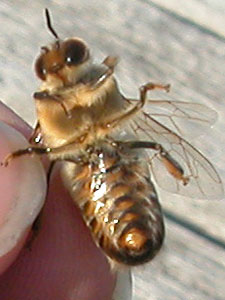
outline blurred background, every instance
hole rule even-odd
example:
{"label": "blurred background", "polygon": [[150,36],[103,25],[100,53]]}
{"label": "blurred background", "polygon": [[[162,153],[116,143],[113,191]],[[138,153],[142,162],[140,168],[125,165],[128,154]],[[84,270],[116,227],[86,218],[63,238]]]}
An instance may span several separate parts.
{"label": "blurred background", "polygon": [[[35,123],[35,112],[32,94],[37,90],[39,83],[33,71],[33,64],[41,46],[52,42],[53,38],[47,30],[43,13],[46,6],[50,11],[54,27],[61,38],[79,36],[89,44],[96,62],[100,62],[108,55],[117,55],[121,58],[116,73],[122,91],[127,97],[138,98],[138,87],[150,80],[154,82],[170,83],[172,87],[169,94],[152,92],[153,98],[183,100],[205,104],[217,111],[218,119],[213,128],[204,135],[194,140],[190,137],[189,141],[211,160],[225,183],[225,160],[224,153],[225,139],[224,130],[225,108],[225,20],[224,16],[225,2],[220,0],[193,0],[182,2],[175,0],[165,1],[161,0],[151,1],[144,0],[132,1],[120,0],[96,1],[66,0],[12,1],[1,0],[0,5],[0,99],[31,125]],[[159,256],[152,262],[144,267],[133,268],[133,288],[134,300],[224,300],[225,256],[225,201],[206,201],[194,200],[171,194],[158,189],[165,216],[167,234],[164,248]]]}

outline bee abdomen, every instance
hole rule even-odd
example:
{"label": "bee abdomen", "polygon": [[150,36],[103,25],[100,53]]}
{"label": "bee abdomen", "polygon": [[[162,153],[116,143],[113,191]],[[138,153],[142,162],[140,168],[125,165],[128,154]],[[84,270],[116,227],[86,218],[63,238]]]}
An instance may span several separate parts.
{"label": "bee abdomen", "polygon": [[[115,225],[114,232],[115,230],[115,237],[113,243],[105,246],[109,256],[113,257],[120,262],[127,265],[138,265],[151,260],[158,252],[161,248],[164,236],[164,226],[160,208],[157,197],[153,189],[147,196],[137,191],[135,192],[135,188],[131,188],[131,193],[123,196],[116,199],[110,214],[110,217],[113,221],[118,220]],[[153,186],[149,185],[144,188],[148,190],[153,188]]]}
{"label": "bee abdomen", "polygon": [[72,193],[76,202],[80,207],[85,221],[91,231],[97,245],[113,260],[125,265],[136,265],[144,263],[152,259],[161,248],[164,236],[164,228],[162,215],[160,205],[153,185],[149,178],[148,170],[136,159],[130,160],[115,156],[115,159],[110,156],[106,153],[103,160],[97,164],[93,165],[87,164],[76,169],[75,176],[73,179]]}

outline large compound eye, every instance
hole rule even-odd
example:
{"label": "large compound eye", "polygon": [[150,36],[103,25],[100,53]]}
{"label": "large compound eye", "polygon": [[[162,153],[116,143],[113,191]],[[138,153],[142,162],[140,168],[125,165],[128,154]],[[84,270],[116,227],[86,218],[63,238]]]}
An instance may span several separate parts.
{"label": "large compound eye", "polygon": [[44,81],[46,78],[46,68],[45,70],[43,55],[42,55],[40,56],[39,56],[35,63],[35,70],[36,74],[40,79]]}
{"label": "large compound eye", "polygon": [[83,62],[87,59],[89,54],[87,46],[82,42],[82,41],[74,39],[71,39],[63,43],[65,61],[66,65],[70,66],[73,65],[77,65]]}

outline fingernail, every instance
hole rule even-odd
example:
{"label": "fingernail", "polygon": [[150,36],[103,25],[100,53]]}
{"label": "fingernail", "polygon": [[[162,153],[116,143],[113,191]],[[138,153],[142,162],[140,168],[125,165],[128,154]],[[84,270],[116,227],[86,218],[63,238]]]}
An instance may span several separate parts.
{"label": "fingernail", "polygon": [[[44,202],[46,193],[46,179],[44,169],[40,161],[37,157],[28,157],[28,155],[11,160],[8,167],[0,166],[0,188],[1,192],[0,211],[0,257],[9,252],[19,242],[27,228],[32,224],[39,212]],[[16,150],[26,148],[28,143],[22,134],[4,123],[0,122],[0,161],[2,162],[8,154]]]}

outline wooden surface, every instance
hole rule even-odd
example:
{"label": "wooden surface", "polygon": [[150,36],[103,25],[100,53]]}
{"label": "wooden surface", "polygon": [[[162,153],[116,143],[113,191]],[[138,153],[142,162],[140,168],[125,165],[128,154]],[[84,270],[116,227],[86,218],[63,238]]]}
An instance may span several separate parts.
{"label": "wooden surface", "polygon": [[[43,19],[43,8],[48,7],[54,18],[54,26],[60,37],[80,36],[88,42],[96,59],[100,61],[109,54],[119,55],[121,59],[117,72],[123,93],[130,97],[136,97],[139,86],[149,80],[172,84],[171,94],[153,93],[154,97],[192,101],[206,104],[217,111],[219,115],[218,121],[212,130],[208,130],[205,134],[194,140],[190,138],[191,143],[199,148],[215,165],[224,182],[225,180],[225,160],[224,155],[225,137],[224,130],[225,108],[225,2],[217,0],[194,0],[183,2],[177,0],[169,1],[129,1],[123,0],[113,1],[68,1],[49,1],[45,0],[33,1],[2,1],[0,3],[0,98],[11,107],[30,124],[34,124],[35,116],[32,95],[38,85],[32,69],[32,63],[41,46],[51,42],[52,38],[47,31]],[[160,198],[165,212],[167,233],[164,249],[158,257],[150,264],[133,270],[134,284],[134,300],[225,300],[225,228],[224,224],[225,212],[225,201],[198,201],[170,194],[160,190]]]}

